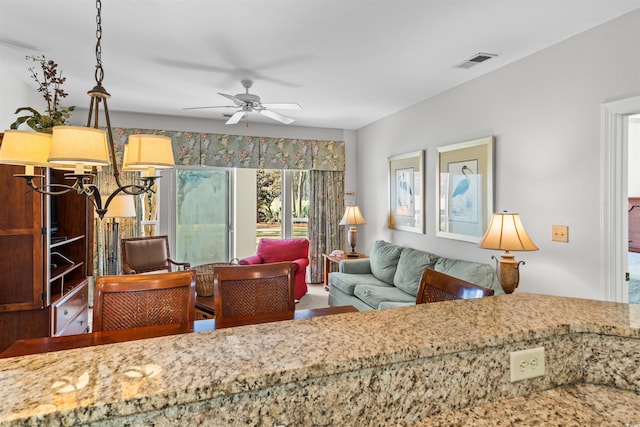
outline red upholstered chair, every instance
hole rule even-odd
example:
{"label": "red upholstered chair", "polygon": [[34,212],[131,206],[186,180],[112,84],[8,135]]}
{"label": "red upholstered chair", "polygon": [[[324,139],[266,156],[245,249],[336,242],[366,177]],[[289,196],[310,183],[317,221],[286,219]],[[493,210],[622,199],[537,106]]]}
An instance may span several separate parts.
{"label": "red upholstered chair", "polygon": [[249,257],[240,260],[239,265],[264,264],[287,261],[293,262],[295,278],[294,299],[298,300],[307,293],[306,276],[306,268],[309,264],[308,251],[309,253],[309,242],[306,238],[292,239],[274,239],[262,238],[259,242],[256,255]]}

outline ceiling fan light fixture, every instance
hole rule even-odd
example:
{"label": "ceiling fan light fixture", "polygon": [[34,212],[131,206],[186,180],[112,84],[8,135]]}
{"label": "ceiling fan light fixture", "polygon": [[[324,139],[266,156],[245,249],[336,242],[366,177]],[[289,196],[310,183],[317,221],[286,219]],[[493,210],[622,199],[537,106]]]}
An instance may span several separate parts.
{"label": "ceiling fan light fixture", "polygon": [[[249,89],[254,83],[248,79],[244,79],[240,81],[246,92],[241,94],[231,95],[219,92],[218,94],[228,99],[233,101],[240,110],[233,114],[225,123],[227,125],[237,124],[245,115],[251,112],[257,112],[267,117],[285,124],[290,124],[294,122],[294,119],[272,111],[269,109],[302,110],[302,107],[296,103],[261,103],[261,98],[257,95],[249,93]],[[209,106],[207,107],[199,107],[183,108],[186,110],[212,108],[235,108],[232,106]],[[229,117],[227,114],[223,117]]]}

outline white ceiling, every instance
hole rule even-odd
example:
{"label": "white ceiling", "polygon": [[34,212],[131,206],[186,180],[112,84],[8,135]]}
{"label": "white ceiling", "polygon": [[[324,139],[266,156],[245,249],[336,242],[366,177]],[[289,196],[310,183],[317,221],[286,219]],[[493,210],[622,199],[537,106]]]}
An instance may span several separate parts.
{"label": "white ceiling", "polygon": [[[226,0],[102,0],[104,86],[111,94],[109,110],[226,120],[221,114],[235,112],[231,109],[182,110],[186,107],[230,104],[218,92],[233,94],[244,92],[239,80],[249,78],[255,80],[251,92],[261,96],[263,102],[296,102],[303,106],[303,111],[280,111],[296,120],[292,126],[356,129],[640,7],[640,0]],[[96,6],[92,0],[0,0],[0,67],[36,88],[27,68],[33,65],[24,56],[41,54],[56,61],[67,80],[63,88],[70,94],[62,104],[88,108],[87,91],[95,85]],[[467,70],[455,66],[480,52],[494,53],[500,56]],[[277,123],[253,113],[250,122]]]}

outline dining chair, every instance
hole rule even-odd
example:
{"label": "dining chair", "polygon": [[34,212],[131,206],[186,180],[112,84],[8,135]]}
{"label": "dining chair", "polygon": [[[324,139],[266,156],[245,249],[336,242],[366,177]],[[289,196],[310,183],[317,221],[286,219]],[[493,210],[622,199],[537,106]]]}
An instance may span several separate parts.
{"label": "dining chair", "polygon": [[283,320],[293,319],[295,307],[294,296],[295,281],[293,264],[289,262],[233,266],[218,266],[214,272],[214,308],[216,328],[221,328]]}
{"label": "dining chair", "polygon": [[190,263],[186,262],[177,262],[170,258],[168,239],[167,235],[162,236],[139,237],[133,238],[121,239],[122,268],[123,274],[135,274],[160,271],[172,271],[173,267],[186,270],[190,268]]}
{"label": "dining chair", "polygon": [[195,284],[196,272],[192,270],[184,271],[138,275],[101,276],[96,279],[94,295],[93,318],[92,332],[103,331],[169,324],[186,324],[195,320]]}
{"label": "dining chair", "polygon": [[416,300],[416,304],[453,300],[462,299],[478,298],[486,296],[493,296],[494,290],[483,287],[452,276],[428,268],[424,270]]}

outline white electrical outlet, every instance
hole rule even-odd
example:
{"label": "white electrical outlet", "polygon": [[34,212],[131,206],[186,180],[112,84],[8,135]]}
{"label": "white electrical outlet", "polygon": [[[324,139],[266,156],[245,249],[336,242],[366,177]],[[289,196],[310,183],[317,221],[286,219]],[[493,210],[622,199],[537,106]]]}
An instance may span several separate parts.
{"label": "white electrical outlet", "polygon": [[515,382],[545,375],[545,362],[544,347],[539,347],[525,350],[510,352],[510,381]]}

